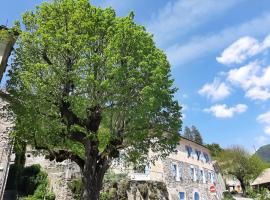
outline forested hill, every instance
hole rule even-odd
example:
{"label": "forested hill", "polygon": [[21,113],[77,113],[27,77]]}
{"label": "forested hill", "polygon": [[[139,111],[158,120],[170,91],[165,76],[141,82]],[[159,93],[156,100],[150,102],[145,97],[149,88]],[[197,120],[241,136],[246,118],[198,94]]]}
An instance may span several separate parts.
{"label": "forested hill", "polygon": [[256,153],[258,155],[265,161],[269,163],[270,163],[270,144],[266,145],[265,145],[259,148]]}

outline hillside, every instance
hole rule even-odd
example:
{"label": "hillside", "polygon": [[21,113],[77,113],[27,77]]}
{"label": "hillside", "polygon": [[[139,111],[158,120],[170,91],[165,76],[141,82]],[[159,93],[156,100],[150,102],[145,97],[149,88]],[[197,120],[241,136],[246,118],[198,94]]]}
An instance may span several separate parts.
{"label": "hillside", "polygon": [[266,145],[265,145],[259,148],[256,153],[258,155],[265,161],[269,163],[270,163],[270,144]]}

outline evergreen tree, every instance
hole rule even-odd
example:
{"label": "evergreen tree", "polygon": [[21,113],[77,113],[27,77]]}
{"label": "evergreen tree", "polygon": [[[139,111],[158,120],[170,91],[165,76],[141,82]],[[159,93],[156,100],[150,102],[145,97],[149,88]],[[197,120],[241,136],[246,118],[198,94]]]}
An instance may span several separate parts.
{"label": "evergreen tree", "polygon": [[196,142],[200,144],[203,144],[203,140],[201,135],[198,129],[194,126],[192,126],[191,129],[191,134],[194,142]]}
{"label": "evergreen tree", "polygon": [[184,130],[184,132],[183,137],[184,137],[188,139],[193,141],[194,139],[191,131],[189,127],[186,126]]}

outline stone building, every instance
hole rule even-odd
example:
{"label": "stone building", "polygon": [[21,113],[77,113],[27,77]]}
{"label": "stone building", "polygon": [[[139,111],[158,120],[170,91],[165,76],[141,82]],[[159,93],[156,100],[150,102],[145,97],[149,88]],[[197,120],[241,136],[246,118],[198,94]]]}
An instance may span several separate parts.
{"label": "stone building", "polygon": [[[6,183],[9,170],[10,162],[11,162],[12,146],[9,138],[9,134],[8,133],[12,126],[10,119],[8,117],[6,109],[5,109],[8,103],[7,98],[8,100],[8,95],[0,89],[0,200],[3,199],[5,188]],[[0,26],[0,83],[2,80],[2,78],[7,66],[8,59],[11,53],[14,44],[16,40],[16,35],[18,34],[14,32],[12,33],[4,26]]]}
{"label": "stone building", "polygon": [[164,159],[159,159],[153,164],[147,164],[135,170],[130,167],[126,167],[116,162],[114,164],[112,168],[117,172],[127,173],[131,180],[144,181],[158,181],[163,182],[166,184],[170,200],[218,200],[222,199],[222,194],[225,190],[225,186],[221,175],[215,167],[215,163],[211,159],[209,150],[204,146],[184,138],[182,138],[177,146],[176,151]]}

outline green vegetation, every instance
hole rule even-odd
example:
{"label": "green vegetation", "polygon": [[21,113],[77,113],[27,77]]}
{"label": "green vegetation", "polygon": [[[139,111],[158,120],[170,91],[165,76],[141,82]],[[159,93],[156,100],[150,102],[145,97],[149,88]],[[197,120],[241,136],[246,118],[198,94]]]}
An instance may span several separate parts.
{"label": "green vegetation", "polygon": [[0,41],[3,40],[11,40],[11,41],[15,40],[16,37],[18,37],[20,31],[19,24],[18,22],[15,22],[15,26],[9,29],[7,29],[3,27],[4,28],[0,28]]}
{"label": "green vegetation", "polygon": [[14,131],[14,136],[38,149],[42,149],[48,153],[48,158],[59,161],[70,159],[79,165],[83,174],[82,178],[84,189],[82,200],[88,199],[97,200],[102,186],[102,180],[113,159],[119,157],[119,151],[125,149],[124,157],[126,161],[135,162],[141,162],[149,159],[148,154],[149,149],[163,157],[173,151],[179,139],[179,131],[181,124],[181,118],[180,107],[174,97],[176,90],[173,86],[173,81],[170,74],[170,66],[164,53],[156,47],[151,34],[147,33],[144,27],[136,24],[133,19],[133,13],[126,17],[118,18],[112,8],[103,9],[92,6],[88,0],[55,0],[48,2],[44,2],[34,10],[24,13],[22,23],[25,28],[20,35],[14,59],[11,67],[7,89],[11,97],[10,108],[16,116]]}
{"label": "green vegetation", "polygon": [[186,126],[184,130],[183,137],[184,137],[197,143],[202,144],[203,144],[203,139],[201,135],[201,134],[197,128],[193,125],[193,127],[192,125],[190,130],[190,128]]}
{"label": "green vegetation", "polygon": [[265,188],[257,190],[255,190],[251,187],[250,186],[247,190],[246,195],[247,197],[252,198],[258,200],[270,200],[270,192],[269,190]]}
{"label": "green vegetation", "polygon": [[219,156],[223,150],[220,146],[220,145],[216,143],[211,143],[213,144],[206,144],[205,146],[209,149],[213,160],[217,160]]}
{"label": "green vegetation", "polygon": [[244,195],[246,194],[246,189],[249,185],[251,181],[252,181],[259,176],[264,169],[268,167],[267,163],[261,160],[258,156],[254,155],[251,156],[244,148],[237,146],[231,147],[233,148],[223,150],[219,155],[217,159],[219,166],[223,173],[224,174],[228,174],[233,176],[237,178],[240,182]]}
{"label": "green vegetation", "polygon": [[223,192],[223,198],[224,196],[223,200],[235,200],[230,192],[226,191],[227,192]]}
{"label": "green vegetation", "polygon": [[266,145],[265,145],[261,147],[256,151],[256,155],[257,155],[266,162],[270,163],[270,144]]}
{"label": "green vegetation", "polygon": [[25,200],[53,200],[55,199],[55,195],[51,192],[48,189],[49,185],[47,175],[43,170],[42,172],[40,165],[33,165],[29,167],[26,167],[22,170],[21,175],[17,181],[18,186],[17,187],[19,196],[23,198]]}

